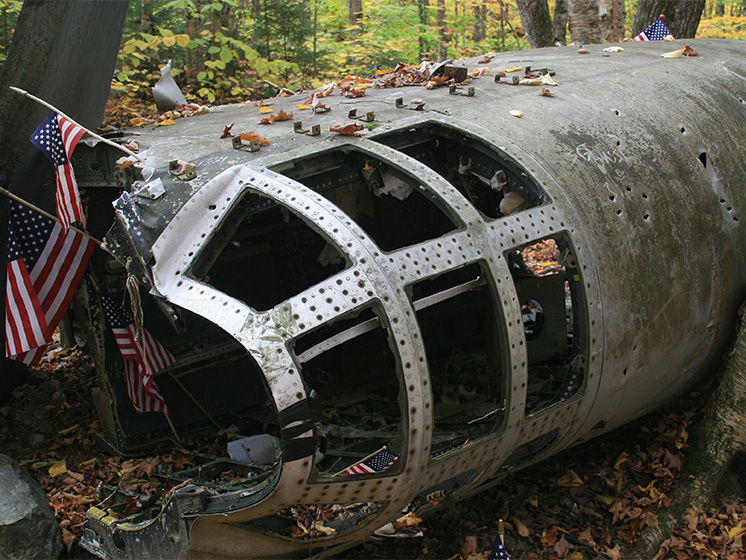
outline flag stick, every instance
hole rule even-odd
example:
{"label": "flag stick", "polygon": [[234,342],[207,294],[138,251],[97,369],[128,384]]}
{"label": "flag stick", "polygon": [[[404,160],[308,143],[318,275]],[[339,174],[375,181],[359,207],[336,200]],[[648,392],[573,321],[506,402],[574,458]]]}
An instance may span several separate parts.
{"label": "flag stick", "polygon": [[169,425],[169,426],[173,433],[178,443],[182,442],[181,441],[179,436],[175,429],[175,428],[168,414],[164,412],[165,413],[163,413]]}
{"label": "flag stick", "polygon": [[218,429],[218,430],[222,430],[222,428],[216,421],[203,407],[181,382],[173,373],[169,372],[170,376],[173,380],[183,391],[192,401]]}
{"label": "flag stick", "polygon": [[[59,219],[55,216],[21,198],[4,188],[0,186],[0,193],[28,207],[50,219],[58,223],[61,223]],[[94,241],[101,249],[105,250],[104,242],[97,239],[88,233],[73,226],[70,226],[70,228]]]}
{"label": "flag stick", "polygon": [[105,138],[87,129],[66,115],[61,111],[52,105],[22,89],[13,86],[9,86],[9,89],[32,100],[37,102],[63,117],[75,125],[81,128],[92,137],[100,141],[123,151],[129,155],[135,157],[141,164],[146,162],[139,156],[123,146]]}

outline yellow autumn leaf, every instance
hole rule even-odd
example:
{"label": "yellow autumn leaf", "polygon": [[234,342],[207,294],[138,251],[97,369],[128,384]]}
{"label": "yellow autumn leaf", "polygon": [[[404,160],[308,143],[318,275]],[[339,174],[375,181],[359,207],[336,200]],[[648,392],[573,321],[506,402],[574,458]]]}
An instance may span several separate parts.
{"label": "yellow autumn leaf", "polygon": [[684,48],[662,54],[661,57],[666,58],[680,58],[683,54],[684,52]]}
{"label": "yellow autumn leaf", "polygon": [[519,535],[524,538],[530,536],[530,532],[526,525],[518,519],[516,517],[512,517],[512,520]]}
{"label": "yellow autumn leaf", "polygon": [[59,475],[63,474],[67,472],[66,462],[64,458],[56,463],[49,467],[49,474],[51,477],[55,477]]}
{"label": "yellow autumn leaf", "polygon": [[731,528],[728,533],[729,538],[728,543],[728,544],[732,543],[737,536],[743,533],[746,531],[746,527],[738,526]]}
{"label": "yellow autumn leaf", "polygon": [[185,34],[180,34],[175,36],[176,40],[176,44],[181,47],[185,47],[189,44],[190,39],[189,35]]}
{"label": "yellow autumn leaf", "polygon": [[519,118],[521,118],[523,115],[522,111],[518,110],[511,110],[510,113],[513,116]]}
{"label": "yellow autumn leaf", "polygon": [[563,476],[558,480],[557,485],[560,487],[575,487],[582,486],[584,483],[576,473],[572,469]]}
{"label": "yellow autumn leaf", "polygon": [[517,72],[521,70],[523,68],[520,66],[516,67],[510,67],[505,69],[504,72],[509,73],[513,72]]}
{"label": "yellow autumn leaf", "polygon": [[177,43],[176,42],[176,37],[172,35],[168,35],[170,36],[163,37],[163,44],[168,47],[172,46]]}
{"label": "yellow autumn leaf", "polygon": [[149,124],[149,120],[139,117],[135,118],[130,119],[130,125],[133,126],[138,127],[143,126]]}
{"label": "yellow autumn leaf", "polygon": [[298,110],[309,110],[310,108],[310,106],[303,104],[298,104],[297,107]]}
{"label": "yellow autumn leaf", "polygon": [[172,119],[166,119],[162,121],[157,123],[156,122],[156,126],[168,126],[176,124],[174,123],[176,122]]}
{"label": "yellow autumn leaf", "polygon": [[271,113],[275,110],[269,107],[260,107],[259,110],[260,113]]}

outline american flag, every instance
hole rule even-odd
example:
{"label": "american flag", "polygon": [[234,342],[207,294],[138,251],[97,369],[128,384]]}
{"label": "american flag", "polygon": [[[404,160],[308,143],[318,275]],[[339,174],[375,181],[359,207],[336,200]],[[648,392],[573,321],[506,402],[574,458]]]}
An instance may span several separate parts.
{"label": "american flag", "polygon": [[501,538],[499,534],[498,534],[495,539],[491,553],[488,560],[510,560],[507,551],[506,551]]}
{"label": "american flag", "polygon": [[52,334],[68,307],[95,245],[89,238],[74,230],[63,231],[61,226],[53,220],[14,200],[9,200],[8,255],[6,287],[6,356],[34,366],[43,354],[46,344],[52,340]]}
{"label": "american flag", "polygon": [[359,462],[343,470],[341,474],[366,474],[385,471],[393,465],[398,460],[398,455],[390,452],[385,446],[374,454]]}
{"label": "american flag", "polygon": [[175,362],[174,358],[148,331],[143,329],[140,342],[135,340],[136,329],[133,315],[124,309],[110,298],[103,295],[102,302],[105,313],[113,332],[124,361],[125,381],[129,398],[137,412],[159,412],[168,413],[167,407],[154,379],[155,373]]}
{"label": "american flag", "polygon": [[85,219],[75,177],[69,160],[79,140],[86,130],[63,117],[55,113],[51,113],[39,126],[30,137],[30,141],[40,149],[49,159],[55,167],[56,177],[56,199],[57,213],[65,231],[73,222],[79,222],[85,225]]}
{"label": "american flag", "polygon": [[673,37],[663,20],[665,15],[661,14],[661,16],[652,24],[641,33],[635,37],[635,40],[640,41],[661,41],[667,39],[673,39]]}

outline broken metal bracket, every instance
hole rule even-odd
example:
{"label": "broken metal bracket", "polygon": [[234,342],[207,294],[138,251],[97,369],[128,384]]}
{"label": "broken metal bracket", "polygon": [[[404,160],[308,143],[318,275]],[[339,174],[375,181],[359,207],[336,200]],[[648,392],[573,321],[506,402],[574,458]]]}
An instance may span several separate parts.
{"label": "broken metal bracket", "polygon": [[353,119],[360,120],[364,122],[373,122],[375,119],[375,112],[370,111],[363,115],[357,115],[357,109],[351,109],[348,114],[348,119]]}
{"label": "broken metal bracket", "polygon": [[461,87],[456,85],[452,85],[449,89],[449,95],[461,95],[469,97],[473,97],[475,94],[475,89],[473,86],[469,86],[465,92],[461,91]]}
{"label": "broken metal bracket", "polygon": [[397,97],[395,100],[395,108],[405,108],[411,110],[415,110],[419,111],[424,109],[425,103],[424,101],[418,99],[416,100],[412,100],[413,107],[410,107],[404,102],[402,97]]}
{"label": "broken metal bracket", "polygon": [[242,141],[240,137],[232,137],[232,145],[234,149],[239,150],[247,150],[251,152],[256,152],[260,150],[262,144],[256,140],[251,140],[247,145]]}
{"label": "broken metal bracket", "polygon": [[304,129],[301,121],[294,121],[294,133],[304,134],[308,134],[311,136],[316,136],[320,135],[320,125],[316,124],[312,125],[310,129]]}

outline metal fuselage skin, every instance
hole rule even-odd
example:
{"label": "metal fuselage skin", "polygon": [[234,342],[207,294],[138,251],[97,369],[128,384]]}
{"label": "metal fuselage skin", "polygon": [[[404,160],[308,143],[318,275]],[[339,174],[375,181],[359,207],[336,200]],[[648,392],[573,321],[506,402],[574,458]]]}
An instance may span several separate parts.
{"label": "metal fuselage skin", "polygon": [[[157,520],[122,531],[130,549],[97,549],[105,557],[127,557],[156,525],[170,526],[174,553],[196,557],[281,557],[361,541],[416,501],[426,511],[429,491],[448,483],[448,496],[468,495],[491,480],[631,421],[676,398],[710,369],[727,342],[746,283],[743,209],[746,204],[746,42],[690,40],[698,56],[668,60],[660,54],[684,47],[684,41],[623,43],[624,52],[610,53],[595,45],[584,56],[571,47],[500,53],[485,64],[463,60],[469,70],[492,69],[452,96],[447,88],[369,88],[364,97],[349,99],[335,93],[321,101],[332,110],[313,115],[298,108],[310,95],[276,98],[272,107],[304,122],[295,132],[292,120],[259,127],[257,108],[228,106],[143,133],[138,142],[167,192],[153,201],[140,199],[140,227],[119,207],[116,240],[143,234],[149,241],[128,253],[122,241],[110,244],[124,256],[139,255],[144,279],[167,304],[205,319],[238,342],[253,361],[276,414],[281,457],[263,488],[225,493],[213,508],[165,508]],[[388,375],[397,389],[387,402],[399,409],[390,444],[400,458],[387,471],[352,476],[324,474],[320,441],[334,433],[328,411],[345,409],[323,400],[335,387],[323,386],[306,365],[358,339],[347,326],[299,347],[299,339],[367,311],[390,357],[371,366],[384,384]],[[258,214],[262,202],[280,209],[332,248],[338,266],[295,293],[282,293],[259,305],[216,285],[208,262],[238,238],[222,234],[241,207]],[[487,349],[480,387],[490,387],[491,424],[449,446],[438,416],[444,408],[439,374],[433,374],[439,340],[428,333],[460,311],[447,305],[451,294],[470,294],[478,288],[485,299],[464,300],[465,315],[474,314],[499,350]],[[546,239],[555,240],[565,259],[561,294],[562,332],[558,350],[542,355],[528,339],[521,309],[534,286],[550,281],[516,276],[512,254]],[[350,504],[375,503],[375,512],[331,535],[309,541],[271,532],[260,521],[297,504]],[[382,227],[381,186],[392,201],[418,196],[447,219],[445,227],[408,238],[408,219],[398,214],[389,231]],[[498,167],[527,207],[507,216],[470,201],[471,187],[499,182]],[[322,190],[345,182],[336,169],[352,169],[374,196],[374,219],[359,198],[351,202]],[[552,69],[557,86],[511,85],[511,74],[494,82],[497,72],[515,66]],[[272,142],[255,152],[235,148],[219,132],[233,121],[235,132],[254,130]],[[357,137],[327,133],[330,125],[358,122],[345,117],[352,108],[360,115],[375,111],[374,128]],[[541,404],[531,403],[537,364],[561,377]],[[196,163],[197,178],[186,182],[161,173],[174,158]],[[262,275],[260,269],[237,260],[225,286]],[[472,270],[440,290],[429,282],[457,275]],[[343,363],[365,351],[360,346],[340,355]],[[145,231],[148,212],[163,218]],[[338,373],[331,383],[349,384],[348,376]],[[320,124],[318,137],[299,131]],[[322,412],[316,409],[313,392],[321,394]],[[413,111],[412,97],[420,98],[425,106]],[[456,174],[467,177],[465,186],[454,185]],[[420,224],[421,211],[411,213],[411,224]],[[469,426],[485,421],[475,412]],[[555,96],[536,95],[547,86]]]}

